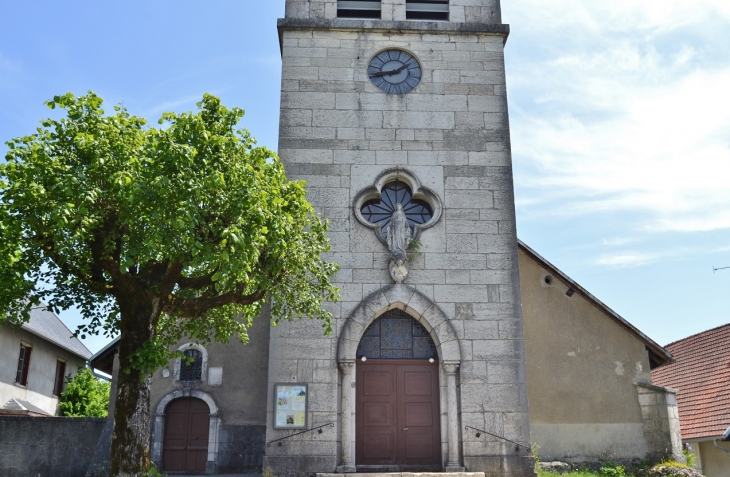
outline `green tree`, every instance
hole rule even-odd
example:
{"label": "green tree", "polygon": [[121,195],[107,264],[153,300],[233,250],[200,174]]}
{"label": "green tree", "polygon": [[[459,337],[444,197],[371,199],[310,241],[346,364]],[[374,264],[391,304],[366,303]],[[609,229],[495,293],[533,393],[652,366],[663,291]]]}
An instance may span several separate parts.
{"label": "green tree", "polygon": [[215,96],[204,95],[197,112],[163,114],[159,127],[148,127],[144,119],[130,115],[125,108],[116,105],[114,114],[105,115],[100,98],[92,92],[78,98],[68,93],[47,102],[48,107],[64,109],[61,119],[44,119],[35,134],[10,140],[5,164],[0,165],[0,277],[5,291],[0,295],[0,315],[4,321],[20,323],[28,319],[30,306],[44,300],[53,310],[77,305],[86,320],[77,333],[120,333],[120,372],[115,410],[115,428],[112,446],[111,475],[133,476],[149,470],[149,376],[170,358],[170,345],[185,336],[204,344],[214,340],[226,343],[231,337],[246,342],[248,328],[266,300],[271,300],[273,322],[298,318],[321,319],[325,333],[329,332],[331,316],[322,308],[323,302],[338,300],[338,291],[328,281],[338,267],[319,258],[329,248],[325,223],[314,215],[302,182],[288,181],[276,153],[259,146],[246,130],[236,128],[244,113],[240,108],[226,109]]}
{"label": "green tree", "polygon": [[59,401],[59,407],[63,416],[70,417],[91,417],[106,418],[108,414],[108,410],[110,399],[110,392],[111,386],[109,382],[106,382],[95,377],[89,368],[86,368],[71,379],[70,374],[65,390],[61,393]]}

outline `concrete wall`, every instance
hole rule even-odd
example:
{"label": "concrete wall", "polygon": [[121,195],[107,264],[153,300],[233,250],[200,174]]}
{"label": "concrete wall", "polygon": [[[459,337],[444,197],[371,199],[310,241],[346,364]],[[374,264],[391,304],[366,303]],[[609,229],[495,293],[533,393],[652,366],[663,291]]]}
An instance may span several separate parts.
{"label": "concrete wall", "polygon": [[[249,331],[249,343],[245,345],[233,341],[227,344],[213,343],[206,349],[207,355],[206,381],[198,383],[185,383],[175,380],[175,362],[171,361],[167,368],[159,370],[153,375],[151,387],[151,411],[154,424],[152,437],[153,459],[158,460],[154,450],[162,451],[162,429],[160,424],[164,421],[164,408],[162,416],[154,416],[162,401],[168,402],[172,393],[184,393],[191,396],[193,392],[204,393],[216,408],[216,425],[210,429],[218,434],[211,437],[212,462],[209,457],[209,467],[224,473],[251,472],[261,470],[264,449],[266,409],[267,403],[266,387],[268,372],[268,355],[270,323],[266,317],[258,317]],[[219,371],[223,378],[218,383],[216,376]]]}
{"label": "concrete wall", "polygon": [[[48,341],[22,329],[17,330],[7,325],[0,328],[0,408],[12,397],[27,401],[54,416],[57,412],[58,400],[53,394],[57,359],[62,359],[66,361],[66,374],[76,375],[79,369],[85,367],[85,360],[63,349]],[[15,383],[21,341],[28,343],[32,346],[30,365],[27,386],[21,386]]]}
{"label": "concrete wall", "polygon": [[[501,12],[499,0],[485,0],[476,2],[472,0],[450,0],[449,21],[460,23],[501,23]],[[337,19],[337,0],[286,0],[286,16],[290,18],[313,19]],[[406,20],[405,0],[382,0],[381,19],[387,21],[401,21]]]}
{"label": "concrete wall", "polygon": [[[411,261],[411,271],[404,285],[410,298],[418,291],[442,311],[448,323],[425,323],[429,327],[447,326],[460,345],[459,404],[461,421],[528,444],[530,440],[523,352],[512,179],[504,66],[504,30],[457,32],[451,23],[432,28],[430,22],[401,22],[401,30],[390,30],[387,22],[334,21],[326,2],[309,2],[309,13],[300,2],[288,1],[287,22],[282,23],[283,67],[279,152],[290,178],[307,180],[310,199],[318,213],[330,220],[331,251],[326,258],[342,266],[334,281],[342,289],[342,302],[328,305],[335,318],[333,335],[324,337],[318,323],[304,322],[287,324],[271,331],[269,397],[275,382],[310,382],[310,424],[340,423],[340,395],[337,350],[341,330],[351,314],[366,297],[392,307],[383,291],[392,281],[388,272],[388,249],[370,229],[360,224],[353,215],[353,201],[362,190],[371,187],[381,173],[396,166],[409,172],[444,202],[441,221],[421,234],[421,253]],[[332,472],[338,463],[341,431],[338,427],[315,436],[307,435],[278,449],[268,449],[266,462],[285,472]],[[365,73],[369,59],[380,50],[395,47],[412,52],[423,65],[423,82],[407,95],[385,95],[371,84]],[[463,425],[458,430],[460,458],[469,470],[493,471],[501,467],[505,475],[517,475],[525,469],[520,457],[506,456],[501,443],[463,434]],[[270,406],[267,435],[270,440],[287,434],[273,429]],[[316,17],[326,19],[297,25],[291,20]],[[372,320],[385,309],[370,303]],[[324,16],[313,12],[316,4],[324,5]],[[446,399],[442,394],[442,414]]]}
{"label": "concrete wall", "polygon": [[[700,442],[691,442],[696,456],[696,461],[695,468],[699,470],[705,477],[727,477],[730,473],[730,455],[717,448],[711,440]],[[730,451],[730,445],[726,442],[720,442],[718,443]]]}
{"label": "concrete wall", "polygon": [[0,416],[0,476],[5,477],[79,477],[84,475],[95,450],[97,442],[104,426],[106,419],[74,418],[45,418],[18,416]]}
{"label": "concrete wall", "polygon": [[577,293],[570,297],[566,295],[567,286],[554,277],[549,285],[545,283],[546,271],[520,250],[519,262],[522,285],[522,299],[532,440],[541,446],[540,455],[542,460],[594,461],[601,459],[623,459],[642,458],[653,450],[648,446],[644,433],[644,420],[635,381],[651,382],[648,356],[644,344]]}

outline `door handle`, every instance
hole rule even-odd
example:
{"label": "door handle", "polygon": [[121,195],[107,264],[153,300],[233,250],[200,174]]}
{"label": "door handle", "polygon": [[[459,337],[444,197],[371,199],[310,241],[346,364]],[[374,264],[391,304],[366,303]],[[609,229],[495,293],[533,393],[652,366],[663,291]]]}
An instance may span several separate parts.
{"label": "door handle", "polygon": [[406,427],[401,429],[402,431],[406,431],[410,428]]}

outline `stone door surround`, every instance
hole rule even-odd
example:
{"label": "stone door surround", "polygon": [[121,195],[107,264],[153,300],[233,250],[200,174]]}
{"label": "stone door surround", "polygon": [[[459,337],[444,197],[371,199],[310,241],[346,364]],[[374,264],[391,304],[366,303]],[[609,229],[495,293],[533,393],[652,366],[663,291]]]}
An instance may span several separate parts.
{"label": "stone door surround", "polygon": [[337,357],[341,373],[341,451],[337,472],[356,472],[353,443],[354,427],[352,400],[353,373],[358,345],[363,334],[370,324],[388,310],[401,309],[421,323],[430,334],[437,348],[440,361],[446,375],[447,397],[447,423],[448,459],[444,466],[446,471],[463,471],[460,461],[458,444],[460,423],[456,387],[456,374],[461,361],[461,351],[457,335],[448,318],[434,302],[411,286],[403,284],[396,284],[384,287],[365,298],[349,316],[339,336]]}
{"label": "stone door surround", "polygon": [[184,389],[177,390],[165,396],[158,404],[156,409],[152,426],[151,460],[156,464],[157,468],[161,468],[165,417],[165,409],[170,402],[181,397],[191,397],[199,399],[205,402],[208,406],[210,410],[208,453],[206,468],[206,473],[215,469],[216,465],[218,450],[218,433],[220,425],[220,420],[218,416],[218,408],[211,396],[199,390]]}

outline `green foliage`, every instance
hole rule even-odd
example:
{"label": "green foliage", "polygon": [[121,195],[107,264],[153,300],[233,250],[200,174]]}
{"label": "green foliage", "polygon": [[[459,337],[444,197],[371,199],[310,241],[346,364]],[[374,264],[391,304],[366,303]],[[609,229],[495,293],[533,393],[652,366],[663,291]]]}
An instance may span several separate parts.
{"label": "green foliage", "polygon": [[617,464],[612,462],[606,462],[600,469],[598,474],[602,477],[622,477],[626,476],[626,469],[624,465]]}
{"label": "green foliage", "polygon": [[600,477],[598,473],[590,470],[585,469],[575,470],[565,474],[538,469],[537,471],[538,477]]}
{"label": "green foliage", "polygon": [[144,476],[142,477],[166,477],[167,475],[168,474],[163,474],[158,471],[154,463],[150,463],[150,469],[142,475]]}
{"label": "green foliage", "polygon": [[683,448],[683,454],[687,463],[687,466],[692,467],[694,467],[696,460],[696,455],[692,452],[692,448],[690,444],[688,442]]}
{"label": "green foliage", "polygon": [[288,180],[275,153],[256,144],[248,131],[236,127],[245,112],[238,108],[226,109],[215,96],[205,94],[196,112],[163,114],[159,127],[149,127],[145,119],[130,115],[124,107],[116,106],[111,116],[104,113],[102,99],[92,92],[84,96],[58,95],[46,105],[66,111],[61,119],[44,119],[35,134],[9,140],[5,164],[0,164],[0,283],[0,321],[27,322],[30,307],[42,300],[53,310],[77,306],[86,320],[76,333],[131,336],[137,332],[147,333],[134,352],[119,359],[145,376],[165,363],[170,344],[186,337],[203,344],[235,338],[246,343],[247,329],[270,297],[274,323],[304,317],[321,320],[324,334],[331,330],[331,316],[321,305],[338,299],[338,291],[328,280],[338,267],[319,258],[328,248],[327,227],[307,201],[304,182]]}
{"label": "green foliage", "polygon": [[540,446],[535,442],[531,442],[530,447],[531,455],[533,459],[535,467],[537,467],[537,465],[540,461],[539,452]]}
{"label": "green foliage", "polygon": [[59,407],[63,416],[70,417],[94,417],[103,418],[107,417],[110,398],[110,383],[101,380],[95,377],[89,368],[86,368],[71,379],[70,374],[66,388],[61,394],[59,401]]}

